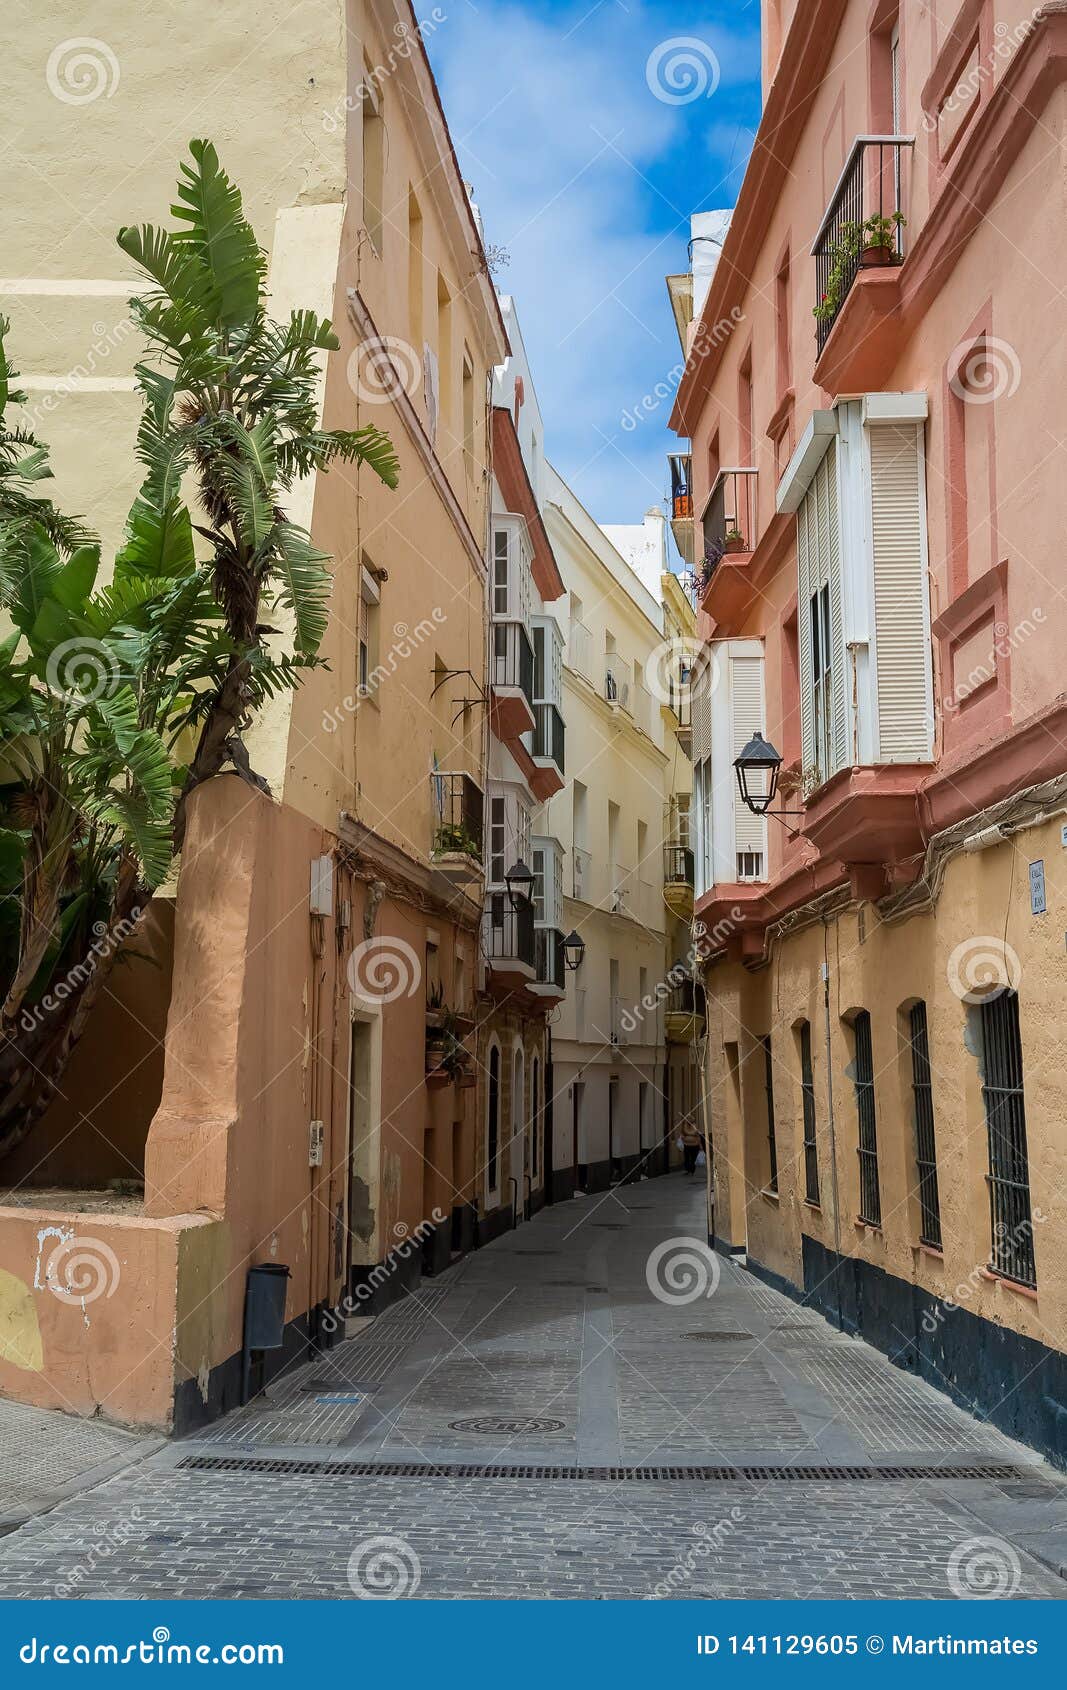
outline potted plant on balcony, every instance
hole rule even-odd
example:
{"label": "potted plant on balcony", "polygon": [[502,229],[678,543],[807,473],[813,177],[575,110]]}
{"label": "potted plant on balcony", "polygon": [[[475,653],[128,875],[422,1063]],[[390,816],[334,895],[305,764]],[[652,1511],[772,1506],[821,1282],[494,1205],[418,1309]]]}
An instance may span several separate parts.
{"label": "potted plant on balcony", "polygon": [[454,853],[462,854],[478,860],[480,855],[477,843],[470,831],[463,824],[441,824],[434,836],[434,855],[444,855]]}
{"label": "potted plant on balcony", "polygon": [[727,530],[724,539],[724,555],[734,555],[745,552],[747,548],[747,542],[738,527],[734,526]]}
{"label": "potted plant on balcony", "polygon": [[444,993],[443,982],[435,981],[430,984],[427,994],[426,1007],[426,1018],[429,1040],[429,1033],[440,1028],[445,1014]]}
{"label": "potted plant on balcony", "polygon": [[860,262],[863,267],[880,266],[897,262],[898,256],[896,250],[898,230],[905,226],[906,221],[899,209],[887,217],[879,214],[873,215],[865,220],[859,230]]}

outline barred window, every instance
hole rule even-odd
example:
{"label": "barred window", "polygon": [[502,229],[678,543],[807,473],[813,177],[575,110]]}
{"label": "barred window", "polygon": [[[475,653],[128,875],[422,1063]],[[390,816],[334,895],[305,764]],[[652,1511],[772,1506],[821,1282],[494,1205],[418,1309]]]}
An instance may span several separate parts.
{"label": "barred window", "polygon": [[988,1136],[992,1247],[991,1269],[1000,1275],[1033,1288],[1037,1281],[1033,1244],[1018,996],[1011,990],[983,1000],[980,1008],[983,1056],[983,1090]]}
{"label": "barred window", "polygon": [[881,1226],[880,1192],[877,1147],[875,1093],[870,1012],[860,1011],[854,1019],[855,1060],[854,1069],[858,1119],[858,1149],[860,1180],[860,1219],[872,1225]]}
{"label": "barred window", "polygon": [[942,1240],[936,1158],[933,1103],[926,1004],[920,1000],[910,1010],[910,1031],[916,1160],[921,1217],[920,1241],[940,1250]]}
{"label": "barred window", "polygon": [[804,1021],[799,1030],[801,1065],[801,1079],[803,1114],[803,1132],[805,1175],[805,1194],[808,1203],[819,1204],[820,1200],[819,1175],[816,1138],[816,1119],[810,1022]]}

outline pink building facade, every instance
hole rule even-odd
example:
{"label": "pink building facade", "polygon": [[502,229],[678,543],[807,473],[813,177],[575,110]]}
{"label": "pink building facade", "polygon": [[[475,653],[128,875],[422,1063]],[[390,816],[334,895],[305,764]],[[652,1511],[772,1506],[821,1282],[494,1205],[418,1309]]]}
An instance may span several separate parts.
{"label": "pink building facade", "polygon": [[[715,1163],[715,1231],[721,1243],[944,1388],[1064,1459],[1067,1455],[1064,1004],[1067,985],[1067,703],[1063,582],[1064,447],[1059,426],[1067,367],[1062,330],[1067,8],[964,0],[956,7],[884,0],[763,0],[764,111],[747,174],[695,322],[671,424],[692,450],[674,532],[695,566],[703,649],[692,680],[698,918],[704,923],[709,1007],[708,1089]],[[781,758],[771,814],[744,803],[733,762],[756,731]],[[1026,1406],[1002,1386],[1015,1368],[1041,1367],[1043,1387]]]}

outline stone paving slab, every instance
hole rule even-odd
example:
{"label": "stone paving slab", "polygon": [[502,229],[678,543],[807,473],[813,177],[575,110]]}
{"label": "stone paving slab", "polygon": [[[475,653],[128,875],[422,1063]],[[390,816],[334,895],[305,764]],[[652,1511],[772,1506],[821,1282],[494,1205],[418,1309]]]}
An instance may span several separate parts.
{"label": "stone paving slab", "polygon": [[[1006,1595],[1027,1599],[1067,1596],[1067,1484],[1035,1455],[726,1260],[710,1295],[674,1300],[653,1294],[647,1274],[651,1251],[665,1239],[703,1239],[703,1191],[677,1176],[550,1209],[427,1285],[356,1337],[272,1386],[271,1399],[120,1474],[0,1540],[0,1595],[77,1595],[347,1597],[374,1540],[390,1538],[387,1562],[417,1597],[954,1597],[993,1567]],[[738,1465],[770,1468],[757,1480],[434,1477],[419,1468],[455,1463],[580,1467]],[[177,1466],[189,1454],[242,1455],[411,1464],[411,1476],[190,1471]],[[912,1478],[845,1479],[832,1471],[876,1463],[929,1469]],[[1008,1467],[1010,1478],[940,1478],[935,1470],[955,1462]],[[819,1480],[780,1477],[782,1463],[830,1471]],[[360,1403],[318,1401],[352,1392]]]}
{"label": "stone paving slab", "polygon": [[91,1484],[118,1465],[127,1465],[158,1449],[163,1441],[99,1421],[0,1400],[0,1530],[54,1505],[79,1484]]}

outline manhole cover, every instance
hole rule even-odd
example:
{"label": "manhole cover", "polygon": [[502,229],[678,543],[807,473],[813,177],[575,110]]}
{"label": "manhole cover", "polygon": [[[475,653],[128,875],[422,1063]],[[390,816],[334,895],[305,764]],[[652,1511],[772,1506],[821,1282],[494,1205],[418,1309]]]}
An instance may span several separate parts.
{"label": "manhole cover", "polygon": [[487,1416],[465,1418],[450,1423],[450,1430],[490,1435],[534,1435],[565,1430],[565,1422],[553,1419],[525,1416],[518,1416],[511,1418]]}

